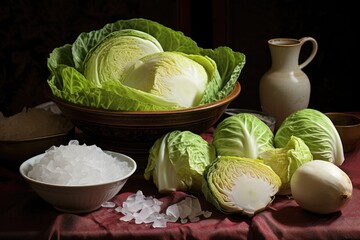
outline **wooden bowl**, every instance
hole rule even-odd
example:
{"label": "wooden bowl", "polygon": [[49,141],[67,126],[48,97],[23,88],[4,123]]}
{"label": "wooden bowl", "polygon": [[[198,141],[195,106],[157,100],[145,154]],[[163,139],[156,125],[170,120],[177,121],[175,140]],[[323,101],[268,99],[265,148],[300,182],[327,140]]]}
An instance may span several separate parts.
{"label": "wooden bowl", "polygon": [[[29,118],[29,117],[23,114],[20,121],[16,115],[15,120],[11,120],[13,125],[10,128],[12,132],[15,128],[17,130],[13,132],[13,135],[9,135],[9,131],[3,135],[0,141],[0,165],[8,168],[17,169],[20,165],[22,163],[29,158],[44,152],[51,147],[55,145],[67,144],[75,135],[75,128],[68,119],[59,118],[59,126],[54,126],[55,129],[49,129],[49,125],[45,126],[43,124],[49,115],[45,114],[46,115],[35,115],[41,117],[43,121],[35,121],[33,116]],[[54,102],[46,102],[35,107],[49,110],[55,114],[62,114]],[[61,125],[63,129],[54,130]],[[57,118],[51,118],[52,123]],[[27,120],[24,118],[28,117]]]}
{"label": "wooden bowl", "polygon": [[325,113],[330,119],[333,123],[339,134],[343,144],[344,152],[349,152],[355,149],[355,147],[357,143],[360,139],[360,117],[350,113],[334,112],[328,112],[330,113]]}
{"label": "wooden bowl", "polygon": [[138,164],[138,169],[145,169],[147,164],[148,152],[150,148],[158,138],[164,134],[174,130],[188,130],[198,134],[205,131],[215,124],[227,108],[230,103],[239,95],[241,88],[239,82],[236,82],[234,89],[228,96],[216,102],[196,107],[178,110],[168,111],[114,111],[88,107],[78,105],[67,102],[55,96],[49,90],[49,96],[58,106],[64,115],[69,118],[78,129],[85,134],[85,141],[93,143],[105,150],[120,152],[133,158]]}

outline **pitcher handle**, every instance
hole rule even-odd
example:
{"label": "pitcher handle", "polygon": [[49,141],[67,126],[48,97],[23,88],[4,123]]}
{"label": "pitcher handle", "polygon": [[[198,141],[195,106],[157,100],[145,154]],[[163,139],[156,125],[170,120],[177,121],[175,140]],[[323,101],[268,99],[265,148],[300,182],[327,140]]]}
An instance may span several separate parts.
{"label": "pitcher handle", "polygon": [[314,38],[310,37],[304,37],[299,40],[300,41],[302,45],[306,42],[311,42],[312,46],[312,50],[308,58],[302,63],[299,66],[300,69],[304,68],[307,65],[312,61],[316,54],[318,49],[318,45],[316,40]]}

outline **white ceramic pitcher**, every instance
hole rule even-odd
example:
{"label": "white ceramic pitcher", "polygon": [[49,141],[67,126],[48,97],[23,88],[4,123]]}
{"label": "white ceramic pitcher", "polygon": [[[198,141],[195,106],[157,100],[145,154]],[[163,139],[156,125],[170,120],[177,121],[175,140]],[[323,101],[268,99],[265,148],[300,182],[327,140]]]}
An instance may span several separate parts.
{"label": "white ceramic pitcher", "polygon": [[[268,40],[268,44],[271,54],[272,64],[269,70],[261,77],[259,89],[260,102],[262,111],[276,118],[277,128],[278,128],[285,118],[292,113],[303,108],[307,108],[309,103],[311,90],[310,82],[307,76],[302,70],[302,69],[311,62],[317,53],[318,45],[316,40],[311,37],[305,37],[300,39],[284,38],[276,38]],[[312,51],[305,61],[299,64],[299,57],[301,48],[305,42],[310,42],[312,45]]]}

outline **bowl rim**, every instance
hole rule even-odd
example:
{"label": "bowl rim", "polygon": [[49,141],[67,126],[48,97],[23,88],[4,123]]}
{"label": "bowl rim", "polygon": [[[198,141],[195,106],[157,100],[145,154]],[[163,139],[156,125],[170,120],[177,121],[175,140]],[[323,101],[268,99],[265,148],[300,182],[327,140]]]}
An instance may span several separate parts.
{"label": "bowl rim", "polygon": [[10,144],[23,143],[39,141],[44,140],[49,140],[55,138],[68,136],[73,134],[75,130],[75,126],[73,126],[69,131],[58,133],[53,134],[49,135],[41,136],[34,137],[21,139],[7,140],[0,140],[0,144],[3,143],[3,144],[7,143]]}
{"label": "bowl rim", "polygon": [[[116,158],[117,158],[118,161],[126,161],[131,165],[133,166],[133,167],[130,172],[123,176],[119,178],[117,178],[109,182],[104,182],[95,184],[79,185],[64,185],[42,182],[43,181],[36,180],[27,176],[27,171],[28,167],[32,165],[34,162],[42,157],[46,154],[45,152],[32,157],[28,159],[21,164],[19,168],[19,171],[22,177],[27,180],[30,184],[34,184],[46,186],[50,187],[65,188],[71,189],[74,188],[85,188],[110,185],[126,180],[134,174],[137,169],[137,164],[135,160],[129,156],[118,152],[106,150],[102,150],[104,152],[111,155]],[[120,160],[119,156],[123,159]]]}
{"label": "bowl rim", "polygon": [[46,87],[46,91],[49,98],[57,104],[60,104],[73,109],[77,109],[81,111],[91,112],[99,114],[106,114],[129,115],[159,115],[174,114],[178,114],[190,112],[196,112],[205,110],[210,109],[217,106],[221,106],[228,103],[235,99],[240,93],[241,87],[240,82],[236,81],[232,92],[225,97],[217,101],[210,103],[194,107],[173,110],[153,111],[131,111],[111,110],[98,108],[79,105],[66,101],[54,95],[53,94],[49,86]]}
{"label": "bowl rim", "polygon": [[354,119],[358,120],[358,123],[354,124],[344,125],[339,125],[334,123],[333,122],[334,126],[344,128],[351,128],[360,126],[360,117],[358,115],[348,112],[326,112],[325,114],[332,122],[331,116],[341,116],[350,117]]}

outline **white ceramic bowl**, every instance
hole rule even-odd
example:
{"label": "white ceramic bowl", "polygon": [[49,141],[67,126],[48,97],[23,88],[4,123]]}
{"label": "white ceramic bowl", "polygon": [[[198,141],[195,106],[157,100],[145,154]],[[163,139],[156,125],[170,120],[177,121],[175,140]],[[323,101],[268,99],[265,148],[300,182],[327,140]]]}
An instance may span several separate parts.
{"label": "white ceramic bowl", "polygon": [[120,176],[111,182],[92,185],[80,186],[66,186],[46,183],[35,180],[27,176],[28,172],[37,160],[43,157],[44,153],[31,158],[21,164],[20,169],[20,174],[25,178],[36,193],[44,200],[54,206],[54,208],[62,212],[81,213],[91,212],[101,207],[101,204],[111,199],[120,191],[131,175],[136,171],[137,165],[133,159],[125,155],[119,153],[108,151],[104,151],[115,157],[120,161],[127,161],[131,169],[131,170],[126,176]]}

